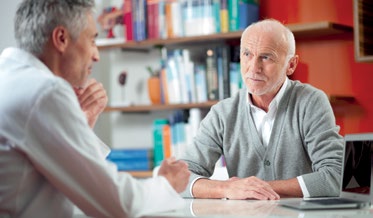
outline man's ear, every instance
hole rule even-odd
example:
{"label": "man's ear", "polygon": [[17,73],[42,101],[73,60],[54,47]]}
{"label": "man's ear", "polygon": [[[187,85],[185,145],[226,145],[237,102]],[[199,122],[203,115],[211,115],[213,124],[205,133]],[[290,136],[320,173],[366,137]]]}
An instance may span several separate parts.
{"label": "man's ear", "polygon": [[295,55],[290,59],[288,64],[289,64],[286,74],[289,76],[293,74],[294,73],[296,68],[298,64],[299,56],[297,55]]}
{"label": "man's ear", "polygon": [[52,42],[54,46],[59,52],[64,53],[64,52],[68,46],[70,39],[69,33],[68,32],[66,28],[61,26],[59,26],[55,28],[52,33]]}

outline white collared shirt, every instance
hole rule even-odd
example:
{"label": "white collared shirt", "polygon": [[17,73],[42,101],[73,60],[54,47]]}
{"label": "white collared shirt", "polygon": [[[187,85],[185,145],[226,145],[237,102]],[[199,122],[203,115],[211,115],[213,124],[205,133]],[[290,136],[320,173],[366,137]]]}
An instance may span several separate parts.
{"label": "white collared shirt", "polygon": [[[287,76],[281,88],[278,93],[272,101],[269,106],[268,114],[262,109],[254,105],[253,104],[248,93],[247,98],[248,106],[251,107],[251,114],[254,120],[254,122],[258,132],[258,134],[263,144],[263,145],[267,147],[270,139],[275,118],[279,103],[283,96],[287,86],[288,82]],[[302,176],[298,176],[297,178],[302,190],[304,197],[308,197],[310,196],[303,179]]]}
{"label": "white collared shirt", "polygon": [[272,130],[273,124],[276,117],[277,108],[279,103],[282,98],[286,88],[288,81],[288,80],[287,76],[281,88],[275,97],[271,102],[269,106],[268,113],[266,112],[262,109],[254,105],[253,104],[251,100],[250,95],[247,96],[247,100],[248,104],[251,108],[251,114],[254,120],[255,125],[259,134],[259,136],[264,146],[268,146],[269,141]]}

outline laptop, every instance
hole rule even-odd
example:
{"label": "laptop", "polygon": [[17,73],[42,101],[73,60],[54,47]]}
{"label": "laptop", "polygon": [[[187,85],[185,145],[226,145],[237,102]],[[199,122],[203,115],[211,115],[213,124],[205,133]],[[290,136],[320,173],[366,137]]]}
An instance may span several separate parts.
{"label": "laptop", "polygon": [[297,199],[282,200],[278,203],[282,206],[303,210],[322,209],[356,209],[370,206],[373,201],[373,192],[371,188],[373,185],[373,133],[367,133],[363,134],[349,134],[345,135],[345,144],[343,158],[343,169],[342,167],[340,197]]}

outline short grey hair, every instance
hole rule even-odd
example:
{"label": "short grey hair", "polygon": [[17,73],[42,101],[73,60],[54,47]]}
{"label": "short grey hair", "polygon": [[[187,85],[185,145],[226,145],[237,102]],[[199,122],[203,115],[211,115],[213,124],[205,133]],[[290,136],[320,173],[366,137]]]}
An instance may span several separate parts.
{"label": "short grey hair", "polygon": [[[253,23],[245,29],[242,35],[243,35],[249,30],[254,27],[259,27],[265,29],[263,30],[271,31],[276,28],[280,27],[282,31],[283,40],[287,43],[288,47],[287,55],[288,59],[289,59],[295,55],[296,49],[296,44],[295,40],[294,35],[290,29],[283,24],[277,20],[273,19],[266,19]],[[241,45],[242,43],[242,36],[241,38]]]}
{"label": "short grey hair", "polygon": [[94,0],[23,0],[20,4],[17,10],[14,25],[16,42],[18,47],[36,55],[42,54],[44,47],[56,26],[64,26],[69,32],[73,40],[76,40],[81,32],[87,24],[87,13],[94,11],[95,4]]}

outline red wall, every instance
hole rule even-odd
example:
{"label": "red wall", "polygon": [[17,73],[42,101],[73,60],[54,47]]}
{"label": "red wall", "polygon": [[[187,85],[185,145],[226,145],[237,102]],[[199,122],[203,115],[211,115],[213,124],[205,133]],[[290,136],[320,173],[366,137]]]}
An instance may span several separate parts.
{"label": "red wall", "polygon": [[[354,96],[357,102],[353,107],[343,107],[343,115],[336,112],[337,124],[341,126],[341,134],[363,132],[373,132],[373,96],[371,93],[373,78],[373,63],[357,63],[354,59],[353,34],[343,34],[345,35],[334,37],[325,37],[321,39],[309,40],[310,39],[297,40],[297,53],[300,57],[300,63],[294,75],[293,79],[297,79],[311,84],[321,89],[330,95]],[[353,0],[260,0],[260,18],[274,18],[286,23],[301,23],[323,21],[330,21],[346,25],[353,26]]]}

